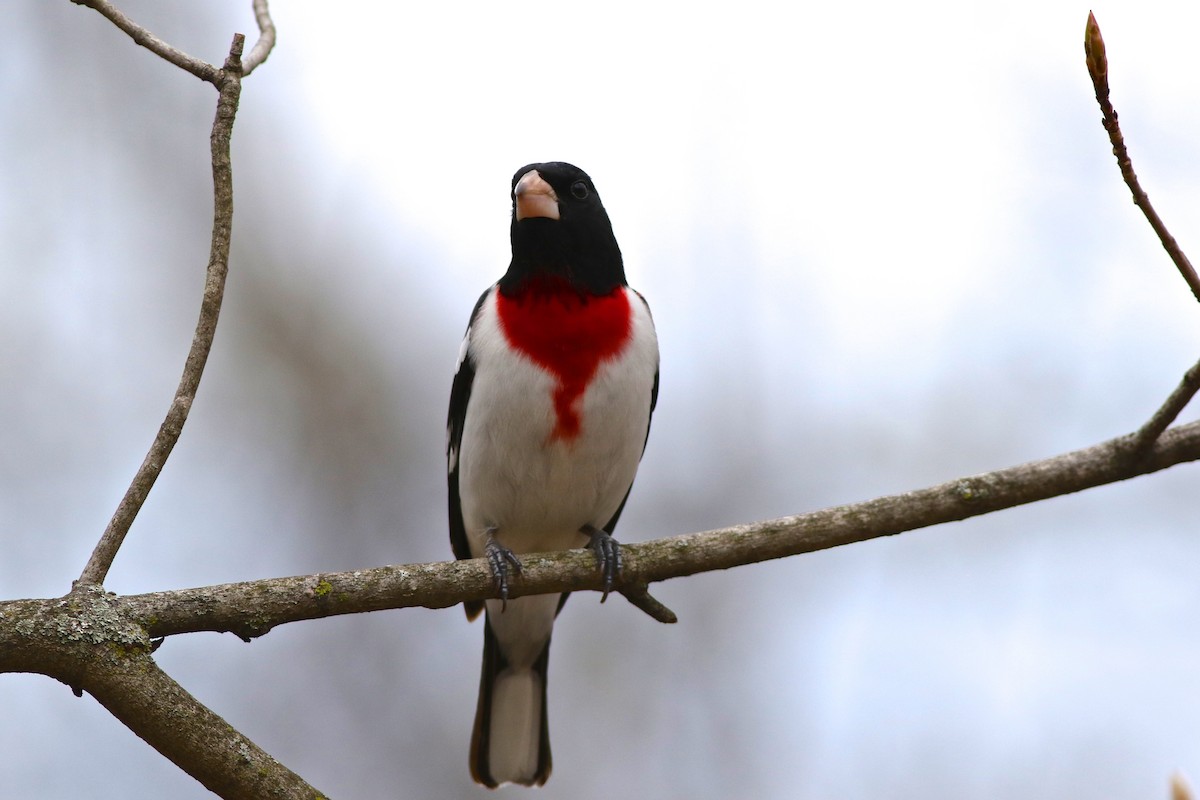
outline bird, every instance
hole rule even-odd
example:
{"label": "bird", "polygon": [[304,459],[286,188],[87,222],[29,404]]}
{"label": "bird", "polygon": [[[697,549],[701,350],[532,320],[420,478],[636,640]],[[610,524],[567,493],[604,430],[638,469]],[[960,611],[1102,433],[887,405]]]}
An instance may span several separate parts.
{"label": "bird", "polygon": [[471,313],[451,389],[447,429],[447,454],[450,540],[456,559],[487,558],[499,598],[463,603],[469,621],[485,611],[483,661],[469,761],[472,778],[490,789],[505,784],[544,785],[552,768],[546,699],[549,648],[553,624],[569,593],[508,598],[523,554],[587,547],[594,551],[606,594],[619,583],[620,549],[612,533],[623,510],[646,445],[659,387],[659,343],[648,304],[627,282],[622,257],[609,217],[589,175],[565,161],[523,165],[512,177],[511,260],[503,276],[483,293]]}

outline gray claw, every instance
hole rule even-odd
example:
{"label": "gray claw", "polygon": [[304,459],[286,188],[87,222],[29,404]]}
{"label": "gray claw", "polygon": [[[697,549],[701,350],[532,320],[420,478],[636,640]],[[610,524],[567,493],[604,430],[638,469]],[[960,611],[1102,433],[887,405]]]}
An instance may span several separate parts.
{"label": "gray claw", "polygon": [[604,580],[603,587],[602,602],[604,602],[619,578],[622,566],[620,544],[607,532],[590,525],[586,525],[579,531],[591,538],[586,547],[594,552]]}
{"label": "gray claw", "polygon": [[498,542],[495,538],[498,528],[489,528],[486,532],[484,554],[488,561],[492,573],[494,585],[500,595],[502,602],[502,611],[506,609],[509,590],[509,566],[518,574],[522,571],[522,563],[512,550]]}

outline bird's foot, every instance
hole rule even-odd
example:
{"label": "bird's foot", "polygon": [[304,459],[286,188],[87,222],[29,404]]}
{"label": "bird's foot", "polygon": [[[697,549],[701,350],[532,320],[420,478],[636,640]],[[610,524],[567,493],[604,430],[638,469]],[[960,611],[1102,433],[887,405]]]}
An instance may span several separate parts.
{"label": "bird's foot", "polygon": [[522,563],[513,551],[496,540],[495,535],[499,529],[495,527],[489,527],[485,532],[484,556],[488,561],[495,587],[499,593],[502,601],[502,611],[506,609],[509,590],[509,566],[518,574],[522,572]]}
{"label": "bird's foot", "polygon": [[591,538],[586,547],[594,552],[601,572],[603,576],[603,592],[601,602],[605,601],[620,575],[621,567],[621,556],[620,545],[608,532],[590,525],[585,525],[579,532]]}

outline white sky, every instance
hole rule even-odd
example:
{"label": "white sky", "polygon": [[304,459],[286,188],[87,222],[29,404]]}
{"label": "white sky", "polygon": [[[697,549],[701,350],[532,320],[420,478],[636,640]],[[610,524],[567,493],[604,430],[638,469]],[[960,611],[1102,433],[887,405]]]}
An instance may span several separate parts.
{"label": "white sky", "polygon": [[[662,258],[664,248],[686,248],[696,224],[744,231],[770,274],[745,277],[769,283],[771,295],[800,285],[819,292],[825,303],[854,305],[869,314],[892,305],[916,284],[935,298],[898,322],[928,336],[946,321],[939,312],[959,305],[1017,254],[1022,199],[1048,177],[1037,153],[1059,141],[1104,173],[1095,176],[1098,189],[1124,197],[1098,124],[1079,129],[1061,123],[1098,122],[1081,56],[1086,5],[1057,1],[985,4],[953,2],[788,4],[558,3],[379,4],[363,17],[280,8],[281,23],[300,51],[329,55],[302,61],[303,98],[317,105],[318,132],[366,192],[378,193],[398,219],[416,219],[455,256],[449,267],[466,283],[484,284],[505,261],[506,177],[527,160],[571,159],[592,173],[605,197],[637,285],[694,281],[685,258]],[[1181,219],[1200,204],[1184,196],[1173,206],[1171,174],[1154,174],[1151,148],[1200,122],[1197,104],[1178,101],[1200,91],[1189,32],[1200,19],[1195,3],[1109,3],[1094,8],[1111,45],[1116,102],[1127,115],[1127,134],[1167,218]],[[838,341],[857,347],[852,323],[838,331]],[[465,237],[492,222],[501,235]],[[732,263],[722,281],[741,277]]]}
{"label": "white sky", "polygon": [[[377,4],[365,15],[330,14],[306,4],[278,8],[283,66],[255,81],[286,81],[292,102],[312,105],[313,147],[332,155],[337,193],[369,197],[379,226],[416,221],[429,259],[418,266],[443,276],[447,313],[461,313],[507,263],[507,182],[514,168],[530,161],[566,159],[591,172],[611,214],[633,285],[647,295],[665,335],[664,360],[704,383],[705,317],[729,315],[740,333],[721,340],[763,386],[767,414],[785,415],[778,401],[800,391],[827,395],[830,403],[855,402],[865,394],[861,374],[876,375],[883,395],[939,373],[953,348],[979,351],[1021,336],[999,312],[1028,311],[1030,349],[1046,338],[1099,337],[1120,341],[1151,318],[1164,339],[1184,347],[1194,326],[1192,302],[1144,223],[1130,206],[1105,140],[1083,62],[1084,4],[1042,1],[984,5],[955,2],[790,4],[556,3]],[[1187,247],[1186,221],[1200,216],[1199,171],[1192,131],[1200,130],[1200,104],[1179,100],[1200,95],[1189,32],[1200,19],[1195,3],[1109,3],[1094,7],[1110,46],[1115,97],[1137,165],[1160,212]],[[846,367],[814,387],[802,372],[776,374],[758,342],[775,340],[787,350],[809,335]],[[1066,308],[1042,282],[1075,293]],[[796,331],[797,318],[812,320],[813,330]]]}

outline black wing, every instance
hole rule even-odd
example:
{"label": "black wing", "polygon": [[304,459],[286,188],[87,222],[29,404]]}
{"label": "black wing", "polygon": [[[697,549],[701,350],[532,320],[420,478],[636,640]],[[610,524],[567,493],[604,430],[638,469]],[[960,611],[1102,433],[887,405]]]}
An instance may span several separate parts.
{"label": "black wing", "polygon": [[[472,558],[470,551],[461,508],[459,489],[459,454],[475,369],[468,345],[472,326],[491,288],[480,297],[473,310],[464,338],[462,358],[453,380],[450,397],[447,425],[448,502],[450,542],[455,556],[459,560]],[[482,601],[468,601],[464,605],[468,619],[474,619],[484,607]]]}

